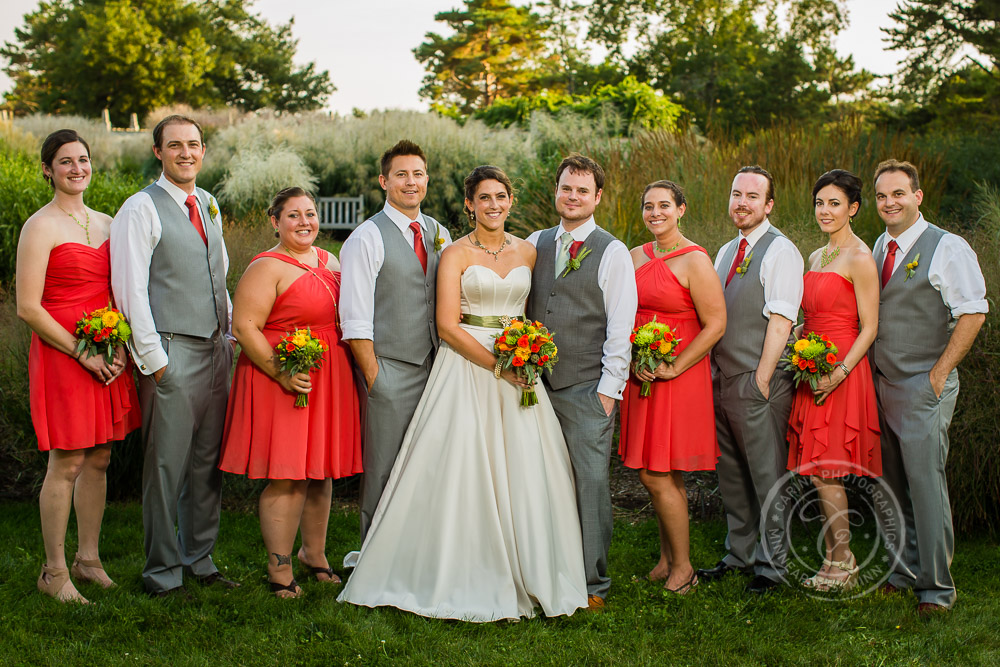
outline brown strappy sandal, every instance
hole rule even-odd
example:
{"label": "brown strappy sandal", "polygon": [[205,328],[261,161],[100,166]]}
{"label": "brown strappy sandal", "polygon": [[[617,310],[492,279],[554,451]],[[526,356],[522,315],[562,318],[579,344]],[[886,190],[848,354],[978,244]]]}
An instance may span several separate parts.
{"label": "brown strappy sandal", "polygon": [[62,596],[61,594],[65,586],[70,583],[70,576],[67,568],[51,568],[43,563],[42,569],[37,582],[37,587],[39,591],[61,602],[75,602],[81,604],[89,604],[91,603],[76,590],[76,597],[68,596]]}
{"label": "brown strappy sandal", "polygon": [[105,571],[100,559],[82,559],[77,552],[70,570],[73,577],[82,582],[87,583],[96,583],[106,589],[114,588],[118,585],[107,576],[107,583],[96,578],[85,575],[81,567],[83,567]]}

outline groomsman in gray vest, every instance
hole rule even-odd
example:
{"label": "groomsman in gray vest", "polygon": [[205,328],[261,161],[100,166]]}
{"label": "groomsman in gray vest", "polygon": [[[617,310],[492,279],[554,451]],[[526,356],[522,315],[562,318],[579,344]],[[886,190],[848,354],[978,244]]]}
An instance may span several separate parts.
{"label": "groomsman in gray vest", "polygon": [[596,224],[593,214],[601,198],[605,175],[601,166],[589,158],[574,153],[562,161],[556,173],[555,208],[561,219],[559,226],[533,233],[527,240],[538,249],[526,316],[542,322],[554,332],[560,358],[553,371],[543,374],[543,381],[562,428],[572,462],[583,540],[584,560],[588,589],[588,605],[591,610],[602,610],[610,585],[607,564],[613,522],[609,485],[609,463],[615,413],[628,379],[631,348],[629,339],[638,305],[634,269],[627,246]]}
{"label": "groomsman in gray vest", "polygon": [[[345,242],[340,253],[342,280],[340,312],[342,332],[353,352],[362,402],[363,451],[360,508],[361,542],[365,537],[410,422],[424,388],[439,344],[435,319],[437,270],[440,251],[452,241],[446,228],[419,210],[426,193],[429,175],[425,155],[417,144],[403,139],[382,155],[379,182],[387,197],[383,209],[360,225]],[[356,551],[345,557],[345,567],[353,567]]]}
{"label": "groomsman in gray vest", "polygon": [[221,576],[211,558],[218,534],[222,480],[217,465],[224,425],[233,351],[229,338],[231,308],[226,287],[228,264],[217,203],[210,194],[194,185],[206,150],[202,130],[194,120],[176,115],[163,119],[153,130],[153,152],[163,165],[159,180],[126,200],[111,225],[111,276],[116,303],[130,321],[133,333],[130,351],[140,372],[139,392],[143,417],[144,460],[143,473],[143,518],[146,561],[142,575],[148,593],[160,597],[176,592],[185,595],[183,576],[185,570],[206,585],[239,586]]}
{"label": "groomsman in gray vest", "polygon": [[955,548],[945,467],[949,448],[948,432],[959,390],[957,366],[971,348],[988,312],[985,282],[975,253],[965,240],[925,221],[919,209],[923,197],[916,168],[910,163],[889,159],[878,165],[875,175],[876,208],[887,229],[874,245],[874,257],[881,276],[879,330],[870,355],[874,370],[881,431],[883,480],[897,503],[880,503],[880,527],[893,560],[891,577],[881,590],[891,593],[911,588],[916,594],[921,615],[949,609],[957,598],[950,567]]}
{"label": "groomsman in gray vest", "polygon": [[[713,391],[720,456],[717,468],[720,490],[727,516],[726,556],[714,567],[697,571],[700,579],[717,580],[733,569],[754,574],[747,590],[762,594],[777,586],[785,575],[788,545],[780,484],[788,466],[786,434],[793,395],[792,375],[776,369],[797,318],[803,291],[803,259],[795,246],[767,219],[774,206],[773,178],[766,170],[756,165],[739,169],[730,192],[729,216],[740,233],[720,249],[714,264],[724,287],[728,326],[725,334],[713,349]],[[777,493],[778,502],[766,504],[771,491]]]}

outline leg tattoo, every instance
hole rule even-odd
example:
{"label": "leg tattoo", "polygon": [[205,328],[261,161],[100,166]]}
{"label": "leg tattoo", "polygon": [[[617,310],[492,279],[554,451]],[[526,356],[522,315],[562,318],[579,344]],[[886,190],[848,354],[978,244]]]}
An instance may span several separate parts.
{"label": "leg tattoo", "polygon": [[282,555],[284,554],[273,553],[276,559],[276,563],[278,566],[287,565],[291,564],[291,554]]}

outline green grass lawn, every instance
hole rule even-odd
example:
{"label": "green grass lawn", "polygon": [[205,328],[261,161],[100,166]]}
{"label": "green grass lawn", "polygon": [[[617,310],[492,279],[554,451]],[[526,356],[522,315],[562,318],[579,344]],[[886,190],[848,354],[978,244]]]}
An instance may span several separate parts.
{"label": "green grass lawn", "polygon": [[[654,561],[657,529],[651,519],[617,522],[610,560],[613,583],[606,613],[477,625],[427,619],[390,609],[371,610],[336,603],[339,587],[301,579],[306,595],[298,600],[277,600],[267,591],[262,543],[254,514],[225,512],[215,560],[225,575],[244,584],[232,593],[189,585],[196,600],[152,600],[144,595],[139,573],[143,562],[140,506],[136,504],[112,505],[107,510],[102,541],[105,567],[121,587],[108,593],[91,584],[80,587],[95,606],[60,605],[36,592],[35,583],[43,557],[36,504],[8,503],[0,504],[0,637],[0,665],[79,665],[136,664],[158,665],[273,664],[367,665],[372,664],[651,664],[769,665],[780,664],[946,664],[979,665],[1000,663],[1000,575],[997,568],[998,545],[983,539],[960,540],[953,568],[960,599],[952,613],[928,620],[917,617],[913,595],[886,597],[876,593],[857,600],[817,600],[789,587],[761,599],[743,591],[745,580],[737,574],[715,584],[703,583],[688,597],[671,596],[643,578]],[[711,566],[721,553],[725,525],[717,521],[692,524],[693,562]],[[357,545],[357,513],[335,509],[330,528],[329,555],[332,564]],[[76,546],[72,525],[66,550],[71,559]]]}

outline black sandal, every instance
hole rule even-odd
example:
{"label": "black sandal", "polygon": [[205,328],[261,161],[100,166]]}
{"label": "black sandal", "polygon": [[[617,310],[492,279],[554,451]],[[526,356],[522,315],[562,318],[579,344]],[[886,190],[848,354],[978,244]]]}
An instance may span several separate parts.
{"label": "black sandal", "polygon": [[[327,583],[338,584],[342,583],[341,578],[337,575],[336,575],[331,567],[324,568],[320,567],[306,566],[311,576],[323,583]],[[320,580],[318,575],[325,574],[331,578],[328,580]]]}
{"label": "black sandal", "polygon": [[276,582],[270,581],[269,582],[270,591],[280,598],[286,597],[277,595],[280,592],[289,592],[293,594],[289,597],[296,598],[302,595],[302,591],[294,578],[293,578],[289,584],[285,585]]}
{"label": "black sandal", "polygon": [[687,582],[675,589],[667,588],[664,584],[664,591],[677,595],[686,595],[692,592],[692,591],[698,584],[697,571],[695,571]]}

